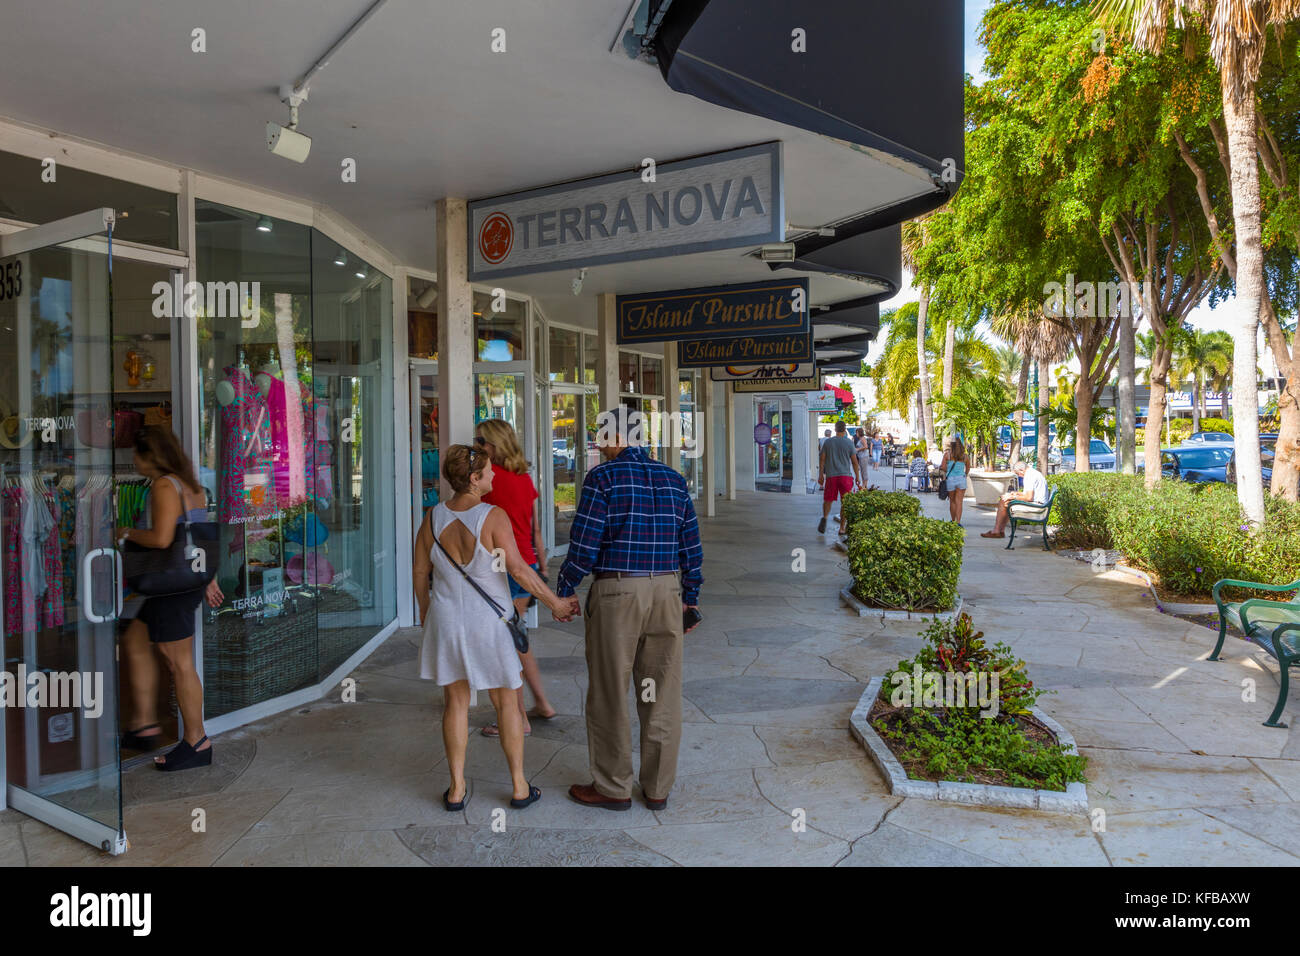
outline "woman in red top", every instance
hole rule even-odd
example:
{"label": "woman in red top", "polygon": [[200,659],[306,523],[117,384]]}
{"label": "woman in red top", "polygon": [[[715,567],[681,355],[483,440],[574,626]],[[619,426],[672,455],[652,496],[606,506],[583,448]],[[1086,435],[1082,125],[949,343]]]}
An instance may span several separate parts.
{"label": "woman in red top", "polygon": [[[545,579],[547,575],[545,548],[541,542],[537,491],[528,471],[528,466],[513,427],[502,419],[488,419],[476,427],[476,443],[486,450],[492,462],[494,478],[492,490],[483,497],[483,501],[501,507],[509,518],[521,558]],[[545,720],[553,718],[557,713],[547,699],[536,660],[531,650],[520,655],[524,680],[533,694],[536,706],[531,714],[526,710],[523,686],[518,689],[518,705],[522,717],[525,736],[531,734],[530,717]],[[511,597],[521,617],[526,611],[533,596],[508,576]],[[490,724],[481,731],[486,737],[500,736],[498,725]]]}

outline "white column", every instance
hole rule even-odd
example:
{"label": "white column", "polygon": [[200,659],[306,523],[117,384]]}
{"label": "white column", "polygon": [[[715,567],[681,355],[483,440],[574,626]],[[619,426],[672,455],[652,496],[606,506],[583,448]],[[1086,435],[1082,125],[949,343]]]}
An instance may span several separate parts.
{"label": "white column", "polygon": [[597,296],[597,322],[598,344],[597,367],[597,384],[599,389],[600,411],[611,410],[619,404],[619,389],[618,348],[616,337],[616,296],[612,293],[604,293]]}
{"label": "white column", "polygon": [[704,424],[702,439],[705,443],[702,464],[702,478],[701,485],[705,498],[703,502],[703,515],[709,517],[716,515],[717,458],[714,425],[717,420],[714,383],[706,367],[703,375],[702,400],[703,414],[701,418]]}
{"label": "white column", "polygon": [[[468,252],[466,245],[466,202],[462,199],[443,198],[436,202],[436,248],[438,285],[438,343],[439,447],[443,452],[453,444],[470,444],[474,434],[474,415],[473,364],[476,356],[472,290],[467,278]],[[452,492],[446,481],[441,479],[441,500],[447,500]]]}
{"label": "white column", "polygon": [[664,443],[666,450],[666,464],[678,471],[682,470],[681,462],[680,391],[678,380],[677,342],[665,342],[663,349],[663,372],[665,395],[664,411],[666,415],[664,422]]}
{"label": "white column", "polygon": [[805,392],[790,392],[792,410],[791,419],[793,432],[792,439],[792,451],[793,461],[791,494],[806,495],[809,481],[815,479],[816,472],[814,464],[810,475],[811,450],[816,448],[815,437],[810,442],[810,415],[807,405],[807,398]]}
{"label": "white column", "polygon": [[725,466],[725,483],[727,500],[736,501],[737,442],[739,437],[736,433],[735,420],[735,403],[734,382],[726,382],[724,386],[724,414]]}

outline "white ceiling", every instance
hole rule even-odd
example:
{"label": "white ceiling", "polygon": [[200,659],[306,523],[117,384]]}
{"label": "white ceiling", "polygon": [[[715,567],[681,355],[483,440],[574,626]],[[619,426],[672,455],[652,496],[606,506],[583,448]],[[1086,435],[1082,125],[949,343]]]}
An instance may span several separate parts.
{"label": "white ceiling", "polygon": [[[841,146],[823,137],[709,104],[670,90],[653,67],[607,52],[627,13],[628,0],[391,0],[347,43],[317,77],[301,110],[301,130],[314,138],[310,159],[300,166],[269,154],[263,141],[266,121],[288,122],[275,90],[304,73],[367,7],[371,0],[133,0],[5,0],[6,50],[0,61],[0,113],[17,120],[327,205],[376,239],[406,265],[435,268],[433,201],[442,196],[476,198],[637,166],[646,155],[661,161],[777,139],[785,143],[787,218],[800,225],[821,225],[932,189],[923,171]],[[592,268],[579,298],[570,294],[571,271],[512,278],[508,288],[537,296],[550,318],[592,323],[595,293],[644,291],[751,279],[769,274],[768,267],[734,250]],[[813,301],[820,304],[864,295],[863,285],[838,277],[813,275]],[[358,183],[342,183],[339,163],[350,156],[358,163]],[[507,53],[490,52],[491,30],[505,28]],[[207,53],[191,52],[191,30],[206,29]]]}

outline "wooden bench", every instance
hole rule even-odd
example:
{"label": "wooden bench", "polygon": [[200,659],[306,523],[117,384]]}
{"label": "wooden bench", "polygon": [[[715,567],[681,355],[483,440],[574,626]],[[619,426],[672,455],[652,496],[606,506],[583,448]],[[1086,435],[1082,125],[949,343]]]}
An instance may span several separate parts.
{"label": "wooden bench", "polygon": [[1054,499],[1056,495],[1056,490],[1052,489],[1046,502],[1041,505],[1023,501],[1012,501],[1008,507],[1008,515],[1010,522],[1010,536],[1006,549],[1012,549],[1018,524],[1042,524],[1043,550],[1051,550],[1047,535],[1047,525]]}
{"label": "wooden bench", "polygon": [[[1218,641],[1208,660],[1217,661],[1225,639],[1227,625],[1231,623],[1239,629],[1247,639],[1260,646],[1278,661],[1280,670],[1280,689],[1276,704],[1264,726],[1286,728],[1286,724],[1279,721],[1287,700],[1289,685],[1289,668],[1300,661],[1300,579],[1285,585],[1272,585],[1228,579],[1222,579],[1213,586],[1212,595],[1218,610],[1220,622]],[[1297,591],[1289,601],[1252,599],[1242,602],[1223,602],[1220,591],[1227,586],[1274,592]]]}

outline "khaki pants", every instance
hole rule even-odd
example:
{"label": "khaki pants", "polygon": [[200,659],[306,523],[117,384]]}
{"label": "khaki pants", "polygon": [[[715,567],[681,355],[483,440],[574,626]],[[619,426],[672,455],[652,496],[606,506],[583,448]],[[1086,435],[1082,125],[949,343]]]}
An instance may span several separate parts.
{"label": "khaki pants", "polygon": [[679,574],[649,577],[607,578],[593,581],[587,600],[585,630],[589,685],[586,702],[586,720],[592,778],[597,792],[615,799],[630,799],[634,780],[630,744],[630,721],[626,701],[629,679],[633,679],[640,727],[641,763],[640,780],[644,794],[651,799],[666,799],[674,783],[681,736],[682,712],[682,606]]}

